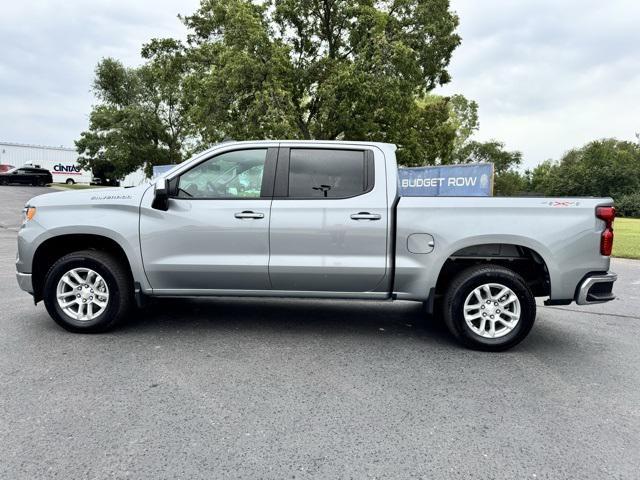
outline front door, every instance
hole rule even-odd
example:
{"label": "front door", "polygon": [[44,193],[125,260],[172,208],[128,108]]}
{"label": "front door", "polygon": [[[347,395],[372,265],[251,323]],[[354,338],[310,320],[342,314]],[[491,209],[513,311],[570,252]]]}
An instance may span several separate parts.
{"label": "front door", "polygon": [[388,218],[385,168],[383,155],[376,156],[372,150],[357,146],[340,145],[340,148],[304,147],[280,148],[271,216],[269,273],[273,289],[304,292],[334,292],[357,293],[373,291],[383,286],[387,268],[387,240]]}
{"label": "front door", "polygon": [[168,211],[162,211],[151,208],[153,189],[147,192],[141,207],[140,233],[143,261],[147,278],[156,294],[205,294],[213,290],[266,290],[270,288],[268,273],[270,209],[273,171],[278,148],[246,148],[241,150],[228,150],[208,158],[171,180],[172,191]]}

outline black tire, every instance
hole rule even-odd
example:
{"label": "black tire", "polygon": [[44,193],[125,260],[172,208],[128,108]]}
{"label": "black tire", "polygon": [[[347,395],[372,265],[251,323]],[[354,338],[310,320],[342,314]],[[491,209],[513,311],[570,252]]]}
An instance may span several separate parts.
{"label": "black tire", "polygon": [[[79,333],[98,333],[107,331],[115,327],[126,315],[133,305],[133,288],[131,276],[121,261],[108,253],[91,250],[83,250],[66,255],[59,259],[49,270],[45,278],[44,291],[44,301],[47,311],[56,323],[68,331]],[[57,299],[57,285],[63,275],[73,268],[88,268],[98,273],[105,281],[109,290],[109,299],[104,311],[96,318],[92,320],[78,320],[66,314],[59,305]]]}
{"label": "black tire", "polygon": [[[453,279],[446,292],[443,304],[444,321],[448,329],[455,338],[466,347],[477,350],[492,351],[504,351],[520,343],[528,334],[533,326],[536,316],[536,307],[535,298],[530,289],[522,277],[512,270],[496,265],[487,264],[471,267],[461,272]],[[520,317],[513,330],[503,336],[496,338],[486,338],[473,331],[466,322],[464,316],[464,302],[475,288],[488,283],[496,283],[507,287],[513,291],[520,303]]]}
{"label": "black tire", "polygon": [[65,183],[68,185],[74,185],[75,183],[74,179],[68,178]]}

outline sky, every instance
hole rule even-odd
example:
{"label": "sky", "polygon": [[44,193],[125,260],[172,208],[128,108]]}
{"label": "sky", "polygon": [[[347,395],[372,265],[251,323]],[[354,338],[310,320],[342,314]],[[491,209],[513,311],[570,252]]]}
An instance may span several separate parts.
{"label": "sky", "polygon": [[[442,94],[460,93],[479,103],[480,121],[479,140],[499,139],[510,149],[523,151],[525,167],[531,167],[548,158],[558,159],[569,149],[604,136],[633,140],[640,127],[640,3],[635,0],[451,0],[452,7],[459,15],[462,44],[454,53],[450,68],[453,81],[436,91]],[[0,1],[0,141],[61,146],[71,146],[88,124],[88,116],[94,100],[90,90],[95,65],[102,57],[116,57],[131,66],[141,63],[140,46],[153,37],[184,37],[186,32],[177,18],[178,13],[189,14],[196,9],[199,0],[66,0],[62,2],[47,0]]]}

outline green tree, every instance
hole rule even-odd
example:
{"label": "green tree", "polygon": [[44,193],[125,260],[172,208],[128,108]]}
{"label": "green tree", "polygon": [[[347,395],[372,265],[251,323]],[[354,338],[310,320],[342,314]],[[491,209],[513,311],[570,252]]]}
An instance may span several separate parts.
{"label": "green tree", "polygon": [[551,170],[554,168],[554,163],[550,160],[546,160],[531,170],[527,170],[525,173],[527,180],[527,190],[532,193],[543,195],[546,190],[546,182]]}
{"label": "green tree", "polygon": [[189,114],[196,135],[207,145],[229,136],[236,139],[279,138],[370,140],[398,143],[402,148],[397,152],[401,163],[408,165],[435,163],[451,154],[456,135],[446,123],[450,119],[448,99],[428,99],[428,92],[450,80],[447,67],[460,38],[455,32],[459,18],[449,10],[449,0],[280,0],[272,2],[241,0],[203,0],[195,14],[182,18],[190,33],[185,50],[189,66],[186,82],[190,105]]}
{"label": "green tree", "polygon": [[565,154],[558,163],[546,162],[537,167],[532,173],[532,189],[551,196],[611,196],[615,198],[628,194],[636,193],[640,188],[640,145],[632,142],[613,139],[604,139],[591,142],[581,148],[571,150]]}
{"label": "green tree", "polygon": [[479,127],[478,105],[475,101],[469,100],[462,95],[456,94],[449,98],[450,114],[450,123],[455,132],[456,137],[454,143],[454,161],[458,158],[460,153],[470,140],[474,133],[478,131]]}
{"label": "green tree", "polygon": [[80,156],[80,164],[86,168],[102,168],[106,162],[113,166],[106,171],[113,178],[120,178],[144,165],[149,175],[153,165],[177,163],[182,161],[183,143],[188,135],[185,114],[185,104],[182,99],[183,64],[180,53],[182,46],[171,40],[153,41],[142,49],[147,62],[139,68],[127,68],[118,61],[110,58],[103,59],[96,68],[93,90],[100,103],[92,108],[89,121],[89,127],[75,143]]}
{"label": "green tree", "polygon": [[483,142],[475,141],[471,140],[462,145],[455,154],[455,161],[458,163],[493,163],[495,171],[494,184],[494,192],[496,195],[507,196],[514,195],[527,190],[527,181],[525,177],[517,171],[517,167],[522,163],[522,153],[518,151],[509,151],[505,149],[504,143],[494,140]]}

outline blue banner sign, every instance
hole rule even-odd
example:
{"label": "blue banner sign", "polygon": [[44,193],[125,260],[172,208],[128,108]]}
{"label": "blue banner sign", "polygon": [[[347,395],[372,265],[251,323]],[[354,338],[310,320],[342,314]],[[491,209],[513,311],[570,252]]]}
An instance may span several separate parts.
{"label": "blue banner sign", "polygon": [[408,168],[398,168],[400,196],[493,196],[493,163],[477,163],[476,164],[454,165]]}

